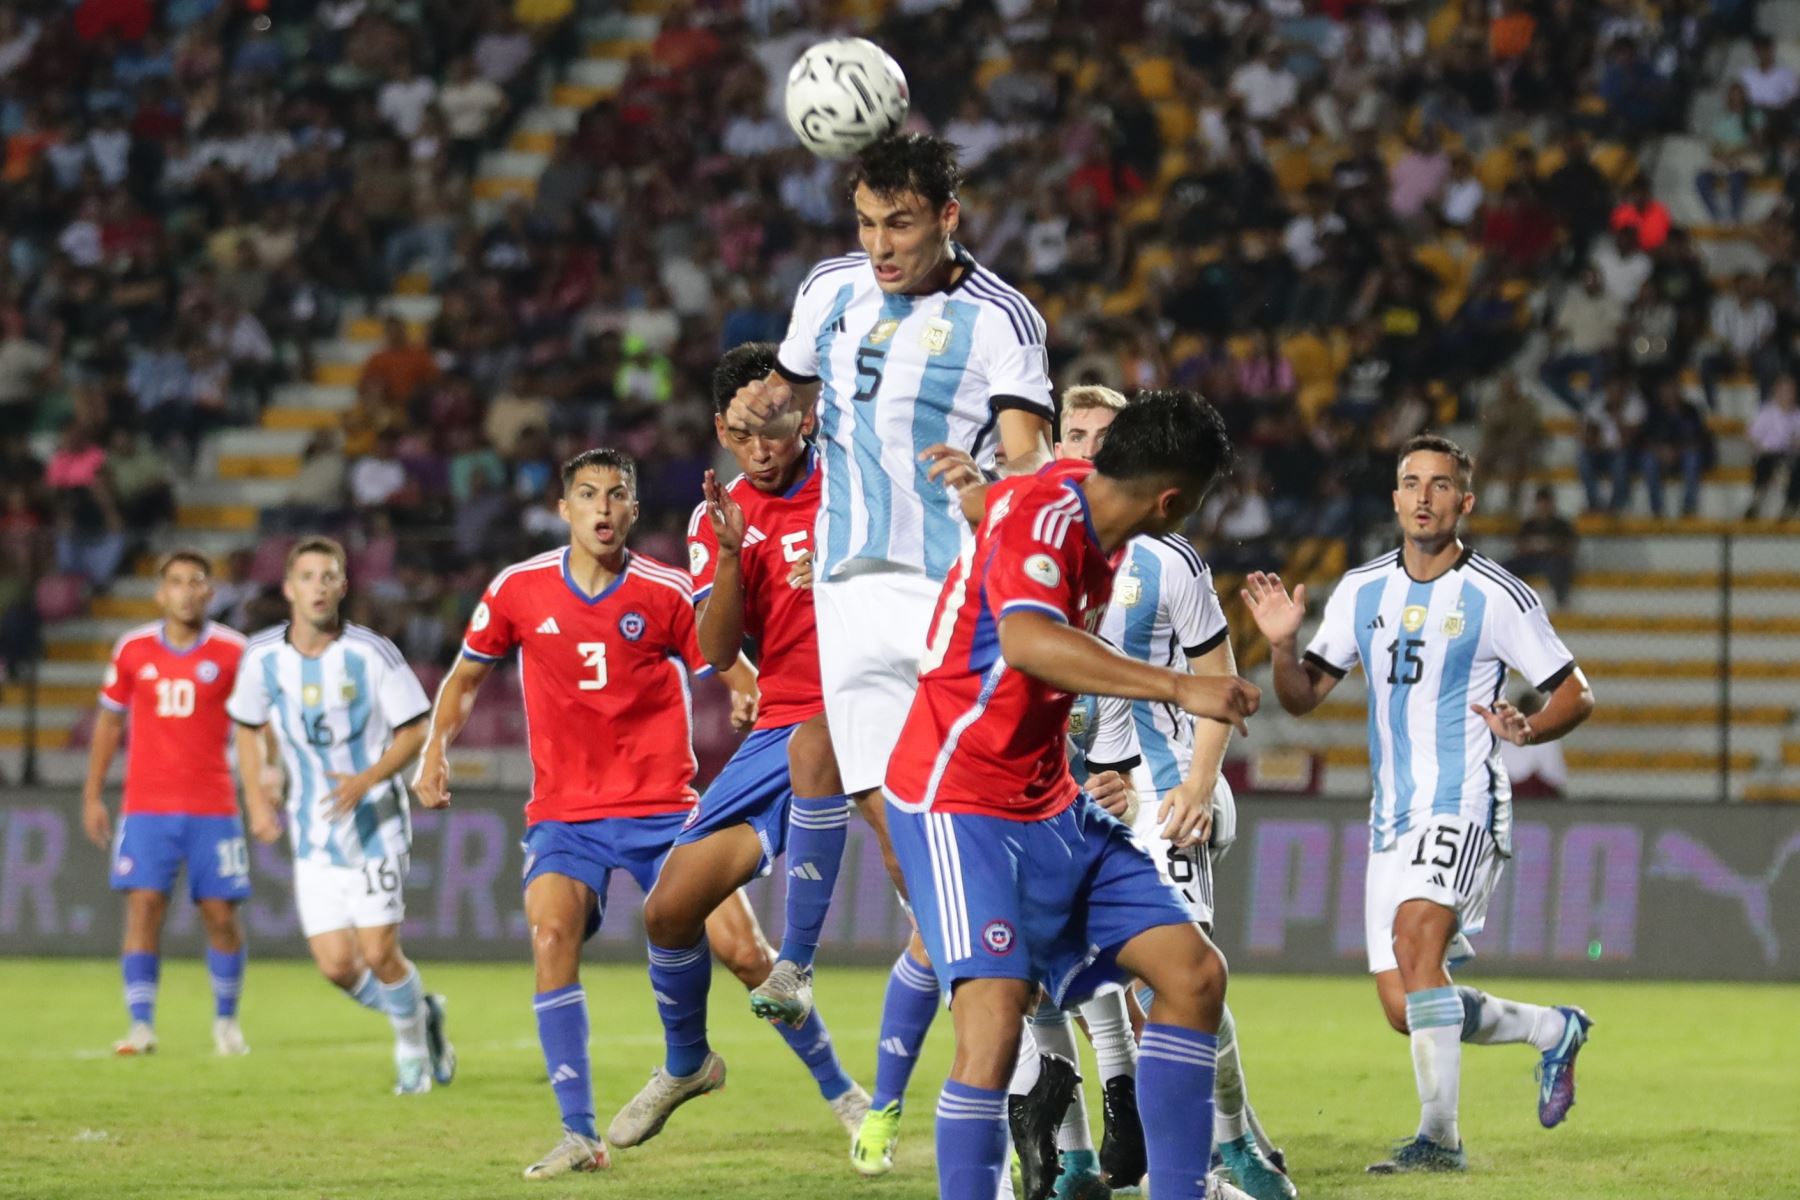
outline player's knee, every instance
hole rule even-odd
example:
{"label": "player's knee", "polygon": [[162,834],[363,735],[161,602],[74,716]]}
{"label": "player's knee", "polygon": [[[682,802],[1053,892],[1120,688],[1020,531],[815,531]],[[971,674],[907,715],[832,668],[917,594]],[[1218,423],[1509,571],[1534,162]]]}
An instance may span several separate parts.
{"label": "player's knee", "polygon": [[580,932],[560,922],[540,921],[532,930],[532,946],[535,961],[539,963],[556,963],[578,957],[582,940]]}
{"label": "player's knee", "polygon": [[362,968],[353,955],[323,957],[316,959],[316,963],[321,974],[326,980],[343,990],[352,991],[361,980]]}
{"label": "player's knee", "polygon": [[1156,997],[1150,1019],[1160,1024],[1172,1024],[1192,1028],[1216,1029],[1223,1011],[1228,979],[1228,967],[1222,954],[1209,943],[1190,956],[1163,965],[1150,982]]}

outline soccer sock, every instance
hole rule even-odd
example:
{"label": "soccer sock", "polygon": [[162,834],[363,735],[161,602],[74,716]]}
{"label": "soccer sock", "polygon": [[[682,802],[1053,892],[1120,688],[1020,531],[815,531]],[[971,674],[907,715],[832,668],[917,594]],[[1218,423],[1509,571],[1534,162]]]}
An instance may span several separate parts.
{"label": "soccer sock", "polygon": [[649,949],[649,976],[664,1028],[665,1050],[665,1073],[675,1077],[690,1076],[700,1069],[710,1050],[706,1034],[707,999],[711,981],[712,967],[708,940],[703,933],[698,942],[686,949],[666,949],[652,945]]}
{"label": "soccer sock", "polygon": [[[1037,1048],[1036,1058],[1043,1053],[1059,1055],[1078,1065],[1080,1060],[1072,1026],[1065,1012],[1049,1000],[1044,1000],[1030,1017],[1030,1029]],[[1082,1087],[1078,1084],[1057,1132],[1057,1144],[1060,1151],[1094,1151]]]}
{"label": "soccer sock", "polygon": [[425,1058],[428,1053],[425,1031],[427,1012],[423,999],[422,982],[415,965],[409,964],[407,975],[397,983],[381,985],[384,1009],[388,1014],[394,1030],[396,1041],[396,1058],[409,1059]]}
{"label": "soccer sock", "polygon": [[1406,1006],[1416,1084],[1421,1104],[1420,1134],[1446,1148],[1455,1149],[1461,1145],[1457,1119],[1459,1092],[1463,1004],[1454,987],[1446,986],[1406,994]]}
{"label": "soccer sock", "polygon": [[1206,1178],[1210,1166],[1216,1042],[1213,1035],[1172,1025],[1149,1023],[1144,1029],[1137,1080],[1140,1115],[1145,1133],[1151,1195],[1159,1200],[1181,1197],[1202,1200],[1206,1193]]}
{"label": "soccer sock", "polygon": [[206,953],[207,966],[215,1002],[215,1016],[221,1018],[234,1018],[237,1013],[247,958],[247,950],[241,946],[236,952],[222,952],[209,947]]}
{"label": "soccer sock", "polygon": [[550,1082],[566,1129],[590,1138],[597,1138],[588,1049],[589,1022],[584,991],[578,982],[552,991],[536,994],[533,1002],[542,1050]]}
{"label": "soccer sock", "polygon": [[1007,1162],[1007,1093],[1002,1091],[974,1087],[948,1079],[939,1096],[935,1134],[940,1200],[995,1200]]}
{"label": "soccer sock", "polygon": [[871,1107],[881,1109],[896,1101],[903,1102],[906,1089],[926,1036],[939,1008],[939,984],[930,969],[919,964],[903,951],[892,968],[885,994],[880,1028],[876,1077]]}
{"label": "soccer sock", "polygon": [[806,1066],[818,1085],[822,1097],[828,1101],[834,1100],[851,1088],[853,1082],[839,1061],[828,1029],[816,1006],[803,1024],[797,1028],[780,1021],[770,1022],[789,1047]]}
{"label": "soccer sock", "polygon": [[1235,1031],[1235,1022],[1227,1005],[1223,1010],[1216,1038],[1217,1043],[1213,1126],[1215,1143],[1233,1142],[1246,1135],[1248,1103]]}
{"label": "soccer sock", "polygon": [[786,920],[779,957],[804,966],[812,965],[838,876],[846,840],[849,811],[848,797],[842,794],[819,798],[795,798],[790,805],[788,822]]}
{"label": "soccer sock", "polygon": [[125,999],[132,1021],[153,1025],[154,1009],[158,990],[160,971],[160,956],[155,953],[136,952],[122,954],[121,961]]}
{"label": "soccer sock", "polygon": [[1041,1075],[1042,1063],[1036,1040],[1034,1028],[1028,1023],[1023,1030],[1016,1055],[1014,1069],[1009,1081],[1008,1090],[1009,1095],[1025,1096],[1032,1090]]}
{"label": "soccer sock", "polygon": [[356,984],[352,988],[346,989],[346,995],[358,1004],[377,1011],[385,1011],[382,986],[371,970],[365,968]]}
{"label": "soccer sock", "polygon": [[1137,1047],[1132,1031],[1124,991],[1111,991],[1095,997],[1080,1005],[1080,1013],[1086,1021],[1102,1085],[1121,1075],[1135,1077],[1137,1070]]}
{"label": "soccer sock", "polygon": [[1521,1003],[1490,995],[1469,987],[1457,988],[1463,1009],[1461,1040],[1485,1045],[1529,1043],[1541,1052],[1550,1052],[1559,1044],[1566,1026],[1567,1016],[1553,1008]]}

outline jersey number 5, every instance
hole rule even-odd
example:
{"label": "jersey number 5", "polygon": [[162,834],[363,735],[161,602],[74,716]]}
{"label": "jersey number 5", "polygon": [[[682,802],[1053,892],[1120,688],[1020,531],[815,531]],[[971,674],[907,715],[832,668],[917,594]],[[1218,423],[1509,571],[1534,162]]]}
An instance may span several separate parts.
{"label": "jersey number 5", "polygon": [[580,680],[578,686],[580,690],[599,690],[605,688],[607,681],[606,646],[605,642],[587,642],[578,644],[578,649],[584,658],[584,665],[594,671],[593,678]]}
{"label": "jersey number 5", "polygon": [[[1405,639],[1403,650],[1401,641],[1397,639],[1389,646],[1390,668],[1387,681],[1390,685],[1399,684],[1413,685],[1419,682],[1422,676],[1424,665],[1421,654],[1425,642],[1421,639]],[[1403,664],[1405,669],[1404,675],[1400,669]]]}
{"label": "jersey number 5", "polygon": [[196,693],[194,681],[186,679],[160,679],[156,685],[156,716],[161,717],[190,717],[195,709]]}
{"label": "jersey number 5", "polygon": [[876,347],[864,345],[858,348],[855,360],[857,387],[853,399],[859,402],[865,402],[873,399],[882,382],[883,376],[882,372],[886,351]]}

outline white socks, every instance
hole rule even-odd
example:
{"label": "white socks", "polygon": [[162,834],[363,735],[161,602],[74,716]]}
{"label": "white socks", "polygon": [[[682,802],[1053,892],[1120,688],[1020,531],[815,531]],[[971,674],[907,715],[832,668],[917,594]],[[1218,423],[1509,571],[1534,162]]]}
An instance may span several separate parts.
{"label": "white socks", "polygon": [[1081,1004],[1079,1010],[1085,1020],[1095,1053],[1102,1085],[1121,1074],[1135,1078],[1137,1066],[1137,1046],[1132,1033],[1124,992],[1116,990],[1099,995]]}
{"label": "white socks", "polygon": [[1230,1009],[1225,1006],[1218,1028],[1214,1090],[1214,1145],[1236,1140],[1248,1133],[1248,1104],[1235,1030],[1235,1024]]}
{"label": "white socks", "polygon": [[423,998],[422,982],[416,968],[409,963],[407,975],[398,983],[381,985],[384,1004],[395,1033],[397,1059],[427,1058],[426,1029],[427,1010]]}
{"label": "white socks", "polygon": [[1468,1033],[1466,1040],[1483,1045],[1529,1043],[1542,1053],[1556,1048],[1564,1033],[1567,1017],[1554,1008],[1516,1002],[1484,993],[1472,988],[1459,988],[1459,993],[1466,1013],[1472,1005],[1476,1007],[1474,1027]]}

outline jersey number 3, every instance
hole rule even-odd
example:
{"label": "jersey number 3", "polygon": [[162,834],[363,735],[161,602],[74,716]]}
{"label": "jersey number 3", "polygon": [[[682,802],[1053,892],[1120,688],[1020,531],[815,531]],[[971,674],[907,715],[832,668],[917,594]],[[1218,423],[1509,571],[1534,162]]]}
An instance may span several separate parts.
{"label": "jersey number 3", "polygon": [[584,665],[594,671],[593,677],[581,679],[578,683],[579,690],[599,690],[605,688],[607,681],[606,646],[605,642],[587,642],[578,644],[578,649],[584,658]]}

